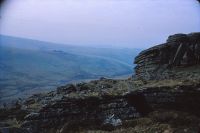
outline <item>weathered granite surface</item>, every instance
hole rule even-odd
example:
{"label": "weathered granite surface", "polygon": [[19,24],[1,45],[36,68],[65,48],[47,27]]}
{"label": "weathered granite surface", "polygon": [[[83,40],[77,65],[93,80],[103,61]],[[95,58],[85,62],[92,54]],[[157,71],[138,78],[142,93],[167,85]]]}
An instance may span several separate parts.
{"label": "weathered granite surface", "polygon": [[[75,99],[73,98],[63,98],[59,100],[56,100],[48,104],[40,109],[39,112],[31,113],[25,117],[25,121],[22,126],[23,128],[28,129],[32,133],[38,133],[39,131],[48,132],[49,129],[53,127],[57,130],[67,123],[71,125],[66,128],[82,127],[86,129],[108,129],[106,128],[109,124],[109,129],[114,129],[114,127],[119,126],[126,120],[128,120],[143,117],[147,115],[151,112],[155,110],[163,109],[170,110],[176,110],[188,112],[195,115],[199,116],[200,114],[199,109],[200,111],[200,83],[195,85],[187,85],[179,86],[179,85],[171,87],[170,86],[154,87],[144,87],[138,90],[130,92],[124,95],[114,96],[108,96],[94,97],[90,96],[86,98]],[[112,117],[112,122],[105,122]],[[118,120],[119,122],[115,122]]]}
{"label": "weathered granite surface", "polygon": [[189,34],[177,34],[169,36],[166,42],[166,43],[158,45],[143,51],[135,58],[135,62],[134,63],[138,65],[135,68],[135,70],[136,78],[145,80],[160,79],[178,78],[178,73],[176,73],[176,68],[179,67],[186,68],[192,66],[197,66],[200,62],[200,33],[193,33]]}

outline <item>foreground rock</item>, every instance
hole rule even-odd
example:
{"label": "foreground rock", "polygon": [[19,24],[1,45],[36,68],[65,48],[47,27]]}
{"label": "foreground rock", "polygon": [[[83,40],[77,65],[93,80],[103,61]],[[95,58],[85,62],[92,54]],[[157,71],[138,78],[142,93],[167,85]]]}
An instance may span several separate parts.
{"label": "foreground rock", "polygon": [[176,110],[187,112],[194,115],[199,116],[200,104],[200,85],[198,84],[196,85],[187,85],[179,86],[179,85],[171,87],[167,86],[157,87],[146,87],[120,96],[107,96],[103,95],[98,97],[90,96],[83,98],[63,98],[59,100],[54,101],[47,105],[41,108],[39,112],[30,114],[25,118],[26,122],[23,123],[22,127],[30,130],[31,132],[46,131],[46,132],[53,127],[54,129],[58,129],[64,126],[66,130],[71,130],[73,131],[82,128],[89,130],[103,130],[112,130],[123,125],[122,123],[127,120],[143,117],[147,115],[151,112],[159,109]]}

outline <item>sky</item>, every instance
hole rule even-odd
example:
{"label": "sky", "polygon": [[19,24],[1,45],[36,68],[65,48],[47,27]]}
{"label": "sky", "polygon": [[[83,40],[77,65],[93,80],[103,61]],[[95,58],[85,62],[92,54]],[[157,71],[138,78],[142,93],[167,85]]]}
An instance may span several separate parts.
{"label": "sky", "polygon": [[177,33],[187,33],[200,31],[200,4],[194,0],[120,0],[6,0],[6,2],[1,9],[0,34],[26,38],[58,43],[74,45],[106,47],[143,48],[147,48],[157,44],[163,43],[169,35]]}

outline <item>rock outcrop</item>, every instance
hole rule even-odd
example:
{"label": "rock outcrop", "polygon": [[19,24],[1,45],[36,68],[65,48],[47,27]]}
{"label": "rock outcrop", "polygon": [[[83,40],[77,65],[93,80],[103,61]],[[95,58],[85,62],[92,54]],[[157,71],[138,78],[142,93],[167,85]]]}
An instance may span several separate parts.
{"label": "rock outcrop", "polygon": [[110,96],[94,97],[90,96],[86,98],[81,99],[67,98],[63,98],[60,100],[56,100],[41,108],[39,112],[30,114],[26,116],[25,121],[22,127],[29,130],[32,133],[38,133],[39,131],[48,132],[50,128],[58,129],[65,125],[65,130],[76,130],[77,127],[81,127],[85,129],[95,130],[99,129],[110,130],[114,129],[114,127],[121,126],[124,121],[127,120],[138,118],[145,116],[154,110],[164,109],[171,110],[176,110],[188,112],[195,115],[199,116],[200,104],[200,83],[195,85],[187,85],[179,86],[179,85],[171,87],[170,86],[154,87],[143,87],[142,89],[127,93],[127,94],[119,96]]}
{"label": "rock outcrop", "polygon": [[200,64],[200,33],[192,33],[190,34],[176,34],[168,37],[167,42],[163,44],[158,45],[143,51],[135,58],[135,62],[134,63],[138,65],[135,68],[135,73],[137,78],[140,79],[147,80],[158,79],[162,79],[177,78],[182,76],[184,75],[177,75],[180,73],[176,73],[176,67],[180,67],[184,68],[192,66],[196,66]]}
{"label": "rock outcrop", "polygon": [[[198,133],[200,130],[200,74],[200,33],[193,33],[189,34],[177,34],[170,36],[165,44],[158,45],[142,52],[136,57],[135,62],[137,64],[136,68],[136,78],[132,79],[116,80],[103,78],[86,83],[70,84],[59,87],[54,91],[48,93],[36,94],[23,101],[17,103],[14,108],[8,109],[0,109],[0,132],[5,133],[21,132],[34,133],[64,133],[88,130],[100,130],[103,132],[121,129],[116,133],[123,132],[134,132],[138,133],[143,132],[167,132],[171,133],[175,131],[182,132],[191,132]],[[12,124],[7,123],[12,120]],[[13,127],[13,122],[16,125]]]}
{"label": "rock outcrop", "polygon": [[24,128],[28,128],[32,130],[30,131],[36,133],[40,130],[45,131],[50,128],[53,127],[57,130],[58,128],[66,123],[67,123],[74,127],[68,127],[74,130],[76,126],[77,127],[84,127],[90,129],[99,129],[103,128],[108,125],[113,126],[120,125],[120,121],[139,117],[141,115],[137,111],[135,107],[128,103],[128,100],[125,99],[127,98],[122,96],[120,97],[114,97],[100,98],[90,97],[82,99],[75,99],[69,98],[57,101],[52,102],[54,103],[49,104],[41,109],[38,113],[33,113],[29,115],[25,118],[27,120],[26,121],[23,125]]}

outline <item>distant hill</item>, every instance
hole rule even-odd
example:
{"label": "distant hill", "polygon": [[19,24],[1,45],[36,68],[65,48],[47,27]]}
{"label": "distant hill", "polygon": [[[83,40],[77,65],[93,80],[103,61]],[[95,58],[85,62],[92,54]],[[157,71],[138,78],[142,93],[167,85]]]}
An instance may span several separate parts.
{"label": "distant hill", "polygon": [[7,36],[0,36],[0,100],[3,100],[18,97],[22,97],[34,93],[48,90],[53,89],[57,86],[71,82],[84,80],[89,79],[96,79],[102,77],[111,77],[127,75],[131,74],[133,70],[132,59],[137,55],[140,50],[136,49],[129,49],[107,48],[101,48],[83,47],[68,45],[57,44],[27,39],[13,37]]}

